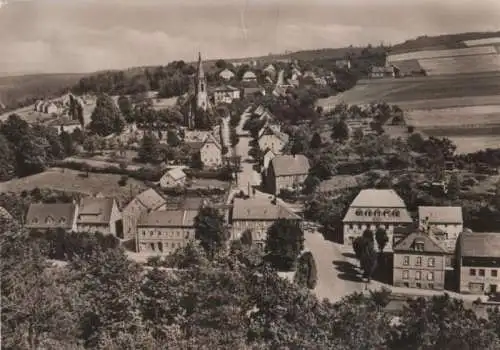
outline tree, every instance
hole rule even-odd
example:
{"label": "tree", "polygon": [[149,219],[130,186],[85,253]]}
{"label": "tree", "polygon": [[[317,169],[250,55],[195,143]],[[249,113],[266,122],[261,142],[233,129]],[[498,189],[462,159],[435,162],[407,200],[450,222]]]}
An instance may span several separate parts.
{"label": "tree", "polygon": [[448,182],[447,187],[447,193],[448,197],[452,199],[456,199],[458,198],[460,194],[461,186],[460,181],[457,174],[452,174]]}
{"label": "tree", "polygon": [[298,260],[296,272],[294,278],[295,283],[301,286],[306,287],[310,289],[314,289],[316,285],[317,281],[317,270],[315,261],[313,255],[309,252],[304,252]]}
{"label": "tree", "polygon": [[225,60],[221,59],[220,59],[215,62],[215,66],[219,69],[223,69],[227,68],[227,62]]}
{"label": "tree", "polygon": [[60,138],[62,146],[66,155],[69,156],[73,155],[75,152],[75,147],[71,136],[68,132],[64,131],[60,134]]}
{"label": "tree", "polygon": [[97,99],[95,108],[91,116],[91,121],[89,125],[89,129],[96,134],[102,136],[107,136],[113,133],[120,133],[124,127],[124,121],[119,109],[118,108],[110,97],[106,95],[100,95]]}
{"label": "tree", "polygon": [[229,238],[227,230],[224,223],[224,218],[217,209],[210,207],[202,207],[200,210],[194,221],[195,231],[195,236],[207,253],[210,259],[214,258],[216,252],[223,248]]}
{"label": "tree", "polygon": [[16,162],[14,150],[13,150],[11,145],[3,134],[0,133],[0,181],[7,181],[14,177],[16,170],[15,162]]}
{"label": "tree", "polygon": [[265,248],[269,261],[278,269],[290,270],[293,266],[298,256],[304,247],[304,234],[297,221],[295,220],[279,219],[269,227],[266,239],[266,248]]}
{"label": "tree", "polygon": [[160,145],[159,141],[155,135],[151,132],[147,132],[142,138],[140,147],[138,153],[139,158],[142,162],[149,163],[157,163],[159,160],[159,149]]}
{"label": "tree", "polygon": [[169,129],[167,132],[167,142],[169,146],[175,147],[179,146],[180,142],[181,142],[178,135],[175,130]]}
{"label": "tree", "polygon": [[317,177],[311,174],[309,174],[306,178],[304,182],[304,187],[303,192],[306,194],[312,194],[320,184],[321,182],[321,180]]}
{"label": "tree", "polygon": [[380,253],[382,253],[389,240],[386,230],[381,227],[378,227],[375,233],[375,237],[378,247]]}
{"label": "tree", "polygon": [[127,96],[121,95],[120,95],[117,102],[120,111],[124,117],[126,122],[128,123],[132,123],[134,121],[133,108],[132,104],[130,100]]}
{"label": "tree", "polygon": [[100,141],[98,136],[96,135],[89,135],[91,136],[87,136],[84,141],[83,146],[86,151],[92,155],[95,154],[96,151],[99,147]]}
{"label": "tree", "polygon": [[377,255],[375,251],[374,246],[373,233],[367,229],[362,236],[355,239],[353,243],[353,248],[357,259],[359,260],[361,269],[363,270],[363,277],[370,281],[371,277],[376,269],[377,263]]}
{"label": "tree", "polygon": [[322,141],[320,134],[317,132],[315,132],[312,137],[310,144],[310,148],[313,149],[319,149],[322,145],[323,142]]}
{"label": "tree", "polygon": [[242,233],[241,239],[241,243],[246,246],[252,246],[253,242],[252,232],[249,228]]}
{"label": "tree", "polygon": [[335,141],[342,142],[348,139],[349,137],[349,129],[345,121],[341,119],[335,123],[332,128],[332,137]]}
{"label": "tree", "polygon": [[49,156],[48,153],[50,146],[46,138],[35,136],[31,136],[30,134],[23,136],[19,142],[18,161],[18,171],[19,175],[24,176],[44,171],[47,165],[47,161]]}

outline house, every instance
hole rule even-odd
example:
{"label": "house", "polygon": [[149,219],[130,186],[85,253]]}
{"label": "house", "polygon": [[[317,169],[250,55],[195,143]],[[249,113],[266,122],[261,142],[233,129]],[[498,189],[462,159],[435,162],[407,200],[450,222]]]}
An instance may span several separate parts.
{"label": "house", "polygon": [[493,293],[498,293],[500,282],[500,233],[486,232],[462,232],[458,239],[456,253],[456,272],[458,276],[458,289],[460,293],[474,294]]}
{"label": "house", "polygon": [[167,188],[182,187],[185,185],[186,181],[186,175],[182,169],[178,168],[173,168],[164,174],[160,180],[160,184],[161,188]]}
{"label": "house", "polygon": [[222,152],[222,148],[220,144],[210,132],[207,137],[203,141],[199,142],[191,142],[185,143],[191,148],[191,152],[199,157],[202,164],[206,167],[214,168],[222,166],[223,161]]}
{"label": "house", "polygon": [[342,69],[351,69],[351,60],[349,59],[337,59],[339,60],[335,60],[335,64],[337,68]]}
{"label": "house", "polygon": [[231,104],[233,101],[241,98],[241,93],[240,89],[237,88],[229,85],[224,85],[218,87],[213,90],[213,96],[215,105],[216,104],[224,103]]}
{"label": "house", "polygon": [[268,66],[263,69],[263,72],[267,75],[272,79],[274,79],[276,76],[277,71],[274,65],[273,64],[269,64]]}
{"label": "house", "polygon": [[80,202],[77,220],[77,232],[100,232],[104,234],[111,234],[119,237],[123,236],[121,226],[121,214],[116,201],[114,198],[83,198]]}
{"label": "house", "polygon": [[257,77],[255,73],[251,71],[248,71],[243,74],[242,79],[243,82],[255,82],[257,81]]}
{"label": "house", "polygon": [[422,288],[424,289],[443,290],[445,285],[445,260],[446,252],[438,242],[431,236],[422,231],[416,231],[407,236],[393,247],[393,284],[398,287]]}
{"label": "house", "polygon": [[269,198],[255,197],[245,199],[241,198],[235,198],[233,204],[231,219],[231,239],[236,240],[240,239],[245,231],[250,230],[252,237],[252,242],[260,247],[264,247],[268,230],[276,220],[283,219],[296,220],[298,224],[301,222],[301,217],[292,212],[278,202],[272,202]]}
{"label": "house", "polygon": [[349,207],[343,220],[343,236],[344,244],[351,245],[356,238],[361,236],[366,229],[370,229],[374,233],[378,227],[385,229],[389,239],[386,249],[391,250],[393,245],[398,242],[393,239],[395,228],[400,227],[410,226],[413,222],[411,217],[402,198],[393,189],[365,189],[360,191]]}
{"label": "house", "polygon": [[378,78],[395,78],[396,76],[396,70],[394,66],[382,66],[384,67],[378,66],[372,66],[370,74],[369,72],[369,77],[373,79]]}
{"label": "house", "polygon": [[29,206],[25,222],[25,227],[29,229],[40,230],[57,229],[59,228],[68,231],[77,232],[77,225],[78,205],[75,203],[34,203]]}
{"label": "house", "polygon": [[153,189],[149,189],[144,191],[138,195],[126,206],[122,212],[124,239],[136,239],[136,231],[137,223],[142,214],[154,211],[162,210],[166,208],[166,200]]}
{"label": "house", "polygon": [[258,141],[259,147],[261,151],[265,151],[269,149],[276,154],[280,154],[284,146],[288,143],[289,139],[288,134],[279,131],[278,127],[270,125],[265,125],[261,130],[259,134]]}
{"label": "house", "polygon": [[393,65],[395,66],[398,78],[399,77],[406,77],[421,76],[425,76],[426,74],[425,70],[423,68],[420,64],[418,60],[414,59],[415,60],[406,60],[394,62]]}
{"label": "house", "polygon": [[272,159],[273,159],[277,156],[276,155],[273,151],[269,150],[265,153],[265,154],[263,158],[263,165],[262,170],[265,175],[267,172],[267,170]]}
{"label": "house", "polygon": [[195,233],[194,220],[198,213],[198,210],[163,210],[143,214],[140,219],[137,225],[138,237],[138,248],[139,252],[145,252],[161,254],[168,254],[184,246],[190,241],[195,240]]}
{"label": "house", "polygon": [[309,78],[310,79],[315,80],[313,79],[317,78],[316,74],[312,71],[309,70],[309,71],[304,72],[303,76],[301,76],[305,79]]}
{"label": "house", "polygon": [[235,76],[235,74],[230,70],[226,68],[219,73],[219,77],[224,80],[228,81],[234,78]]}
{"label": "house", "polygon": [[430,206],[422,206],[418,208],[418,215],[420,224],[428,227],[428,228],[441,231],[444,234],[439,238],[443,239],[440,242],[445,249],[449,252],[454,252],[457,240],[460,234],[463,230],[463,224],[462,207],[442,206],[443,207]]}
{"label": "house", "polygon": [[12,215],[3,207],[0,206],[0,222],[4,222],[2,223],[8,222],[12,222],[16,221]]}
{"label": "house", "polygon": [[308,158],[303,155],[300,154],[296,155],[276,155],[271,161],[267,171],[266,184],[271,194],[279,194],[282,189],[289,189],[303,184],[309,172],[310,166]]}
{"label": "house", "polygon": [[59,134],[63,132],[63,131],[67,132],[71,134],[72,133],[77,129],[81,129],[82,127],[79,121],[77,120],[73,120],[70,118],[66,116],[62,116],[48,121],[46,123],[47,127],[48,126],[56,129]]}

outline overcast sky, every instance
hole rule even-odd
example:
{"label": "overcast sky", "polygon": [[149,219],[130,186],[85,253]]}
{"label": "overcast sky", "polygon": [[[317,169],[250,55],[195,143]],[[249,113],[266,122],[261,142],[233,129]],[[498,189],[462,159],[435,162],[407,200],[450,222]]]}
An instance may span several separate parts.
{"label": "overcast sky", "polygon": [[0,0],[0,73],[41,72],[87,72],[96,70],[146,65],[166,64],[173,59],[194,60],[198,51],[208,58],[226,58],[282,52],[286,50],[317,48],[386,43],[395,43],[424,34],[436,34],[469,31],[500,30],[500,0],[119,0]]}

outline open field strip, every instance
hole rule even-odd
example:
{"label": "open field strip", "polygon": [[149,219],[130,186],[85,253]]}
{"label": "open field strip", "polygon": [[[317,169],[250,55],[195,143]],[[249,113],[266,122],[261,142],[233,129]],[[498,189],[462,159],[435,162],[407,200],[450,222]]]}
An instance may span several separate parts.
{"label": "open field strip", "polygon": [[491,38],[486,38],[482,39],[470,40],[463,41],[464,44],[469,47],[475,46],[486,45],[499,44],[500,46],[500,37],[495,37]]}
{"label": "open field strip", "polygon": [[419,60],[424,59],[438,58],[451,57],[470,56],[483,55],[495,54],[496,52],[493,46],[474,46],[476,47],[471,47],[455,49],[439,50],[418,51],[398,54],[390,55],[387,57],[387,61],[390,63],[398,61],[415,59]]}
{"label": "open field strip", "polygon": [[443,126],[457,126],[466,127],[472,125],[479,125],[483,126],[492,125],[500,125],[500,105],[486,105],[482,106],[471,106],[455,108],[434,109],[424,110],[414,110],[406,112],[406,117],[407,123],[416,127],[425,127],[434,126],[438,127]]}
{"label": "open field strip", "polygon": [[477,151],[488,148],[500,148],[500,135],[485,135],[483,136],[448,136],[455,144],[457,146],[456,153],[460,154],[476,152]]}

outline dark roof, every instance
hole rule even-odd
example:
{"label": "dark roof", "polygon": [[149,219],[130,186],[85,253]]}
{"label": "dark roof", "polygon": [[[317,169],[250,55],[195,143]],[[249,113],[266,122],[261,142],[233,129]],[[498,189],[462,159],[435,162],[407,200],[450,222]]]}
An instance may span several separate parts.
{"label": "dark roof", "polygon": [[135,197],[142,205],[148,209],[153,210],[154,210],[160,207],[164,204],[166,203],[165,199],[161,196],[153,189],[149,189],[144,191],[137,196]]}
{"label": "dark roof", "polygon": [[75,213],[77,206],[72,203],[52,203],[48,204],[40,203],[30,205],[26,218],[26,226],[30,228],[63,228],[67,229],[73,227]]}
{"label": "dark roof", "polygon": [[198,210],[164,210],[152,212],[148,214],[144,214],[138,222],[138,226],[155,227],[186,227],[190,228],[194,226],[194,220],[198,213]]}
{"label": "dark roof", "polygon": [[461,250],[461,256],[472,257],[491,257],[500,258],[500,233],[492,232],[462,232],[459,237]]}
{"label": "dark roof", "polygon": [[400,73],[405,74],[417,73],[422,71],[423,69],[418,60],[414,59],[412,60],[408,60],[398,61],[393,63],[396,68],[399,69]]}
{"label": "dark roof", "polygon": [[85,198],[81,200],[80,205],[77,222],[83,224],[109,224],[113,207],[113,205],[115,202],[113,198]]}
{"label": "dark roof", "polygon": [[299,154],[297,155],[279,155],[275,157],[271,160],[271,165],[273,168],[275,176],[282,176],[297,175],[308,174],[310,166],[308,158],[303,155]]}
{"label": "dark roof", "polygon": [[424,248],[423,252],[427,253],[446,254],[446,252],[436,240],[430,236],[422,232],[416,232],[412,233],[403,239],[394,246],[393,249],[394,252],[410,252],[415,251],[415,244],[421,242],[424,244]]}

